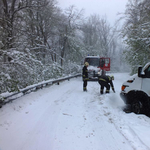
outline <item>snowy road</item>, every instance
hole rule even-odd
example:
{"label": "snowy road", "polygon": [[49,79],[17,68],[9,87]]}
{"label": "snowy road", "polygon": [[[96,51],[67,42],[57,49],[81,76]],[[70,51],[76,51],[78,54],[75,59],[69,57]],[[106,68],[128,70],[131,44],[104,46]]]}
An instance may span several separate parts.
{"label": "snowy road", "polygon": [[0,109],[0,150],[150,150],[150,118],[143,115],[127,114],[122,111],[122,107],[124,104],[119,95],[122,82],[128,78],[128,74],[114,74],[115,78],[114,85],[115,85],[116,93],[111,92],[110,94],[100,96],[99,91],[99,84],[96,82],[88,82],[88,92],[82,92],[82,82],[81,78],[72,79],[64,82],[59,85],[55,85],[24,96],[6,105]]}

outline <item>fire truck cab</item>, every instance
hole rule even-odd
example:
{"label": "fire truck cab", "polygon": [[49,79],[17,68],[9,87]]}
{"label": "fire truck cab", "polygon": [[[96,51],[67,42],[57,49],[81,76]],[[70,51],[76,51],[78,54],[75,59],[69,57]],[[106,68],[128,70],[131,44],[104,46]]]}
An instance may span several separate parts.
{"label": "fire truck cab", "polygon": [[100,74],[101,70],[110,71],[110,58],[108,57],[90,56],[87,56],[84,61],[84,62],[88,62],[89,63],[88,72],[89,81],[98,81],[98,77]]}

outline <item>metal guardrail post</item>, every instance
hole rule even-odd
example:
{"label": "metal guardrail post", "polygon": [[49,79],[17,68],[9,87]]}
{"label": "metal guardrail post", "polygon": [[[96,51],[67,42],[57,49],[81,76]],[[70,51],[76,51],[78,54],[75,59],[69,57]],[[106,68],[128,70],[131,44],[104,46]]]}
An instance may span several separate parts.
{"label": "metal guardrail post", "polygon": [[[59,85],[59,83],[66,80],[71,80],[69,79],[81,76],[81,74],[77,74],[72,76],[71,76],[58,79],[51,81],[46,81],[43,83],[30,87],[23,89],[22,89],[18,92],[13,93],[7,96],[1,96],[0,99],[0,108],[7,103],[8,103],[22,96],[30,93],[34,91],[36,91],[45,87],[48,86],[52,85],[56,83]],[[17,97],[14,97],[15,96]]]}

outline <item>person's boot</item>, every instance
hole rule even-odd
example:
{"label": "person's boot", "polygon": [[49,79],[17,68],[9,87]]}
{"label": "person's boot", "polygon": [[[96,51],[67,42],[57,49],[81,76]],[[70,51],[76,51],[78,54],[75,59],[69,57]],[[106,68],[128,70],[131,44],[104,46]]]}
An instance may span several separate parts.
{"label": "person's boot", "polygon": [[87,91],[87,88],[85,87],[84,86],[83,91]]}
{"label": "person's boot", "polygon": [[106,90],[106,93],[109,93],[109,90]]}
{"label": "person's boot", "polygon": [[103,90],[101,88],[100,93],[103,94]]}

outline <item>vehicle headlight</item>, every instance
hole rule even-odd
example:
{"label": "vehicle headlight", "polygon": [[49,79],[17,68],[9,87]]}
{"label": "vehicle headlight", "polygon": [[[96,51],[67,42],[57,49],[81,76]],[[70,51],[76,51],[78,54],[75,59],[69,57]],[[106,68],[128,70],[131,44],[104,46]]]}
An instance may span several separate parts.
{"label": "vehicle headlight", "polygon": [[124,91],[126,87],[130,87],[126,85],[122,85],[121,90]]}

